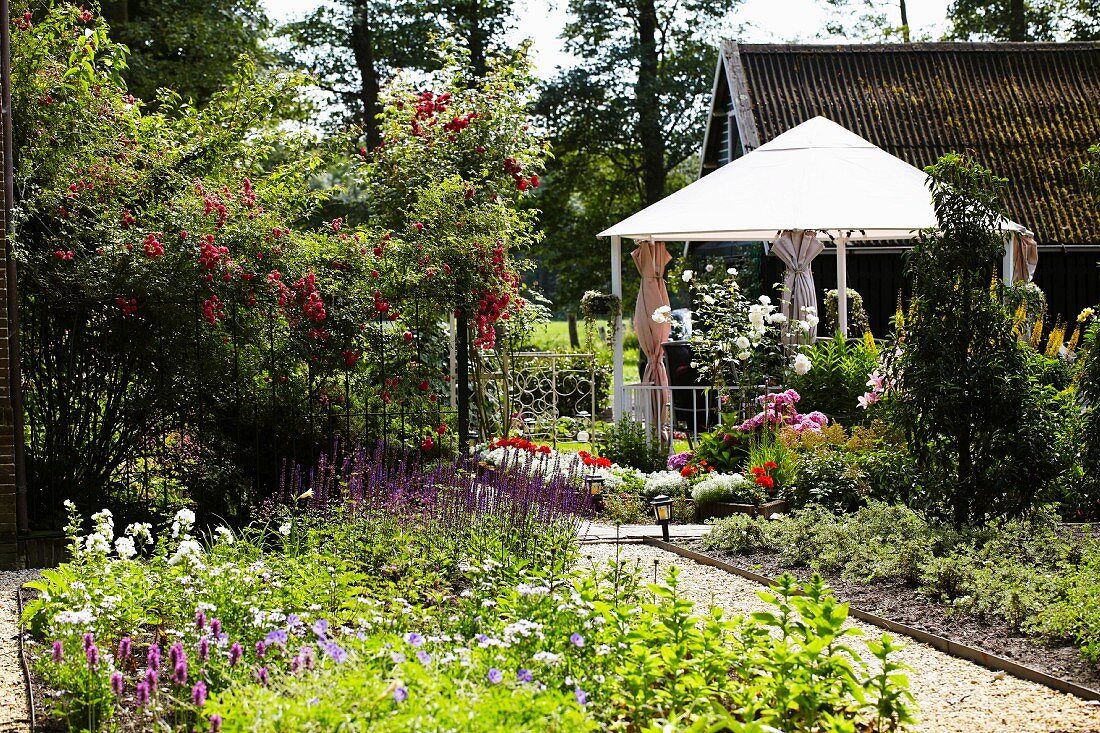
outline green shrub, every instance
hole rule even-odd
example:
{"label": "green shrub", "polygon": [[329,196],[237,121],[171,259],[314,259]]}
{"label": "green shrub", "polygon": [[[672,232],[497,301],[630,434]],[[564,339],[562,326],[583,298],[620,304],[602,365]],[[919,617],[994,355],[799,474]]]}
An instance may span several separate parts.
{"label": "green shrub", "polygon": [[838,335],[831,340],[817,342],[806,353],[814,367],[804,375],[793,375],[788,378],[788,386],[798,392],[802,399],[799,407],[802,412],[821,411],[834,420],[846,424],[852,424],[863,420],[865,412],[858,407],[858,398],[868,391],[867,383],[868,377],[878,366],[878,351],[864,340],[849,341]]}
{"label": "green shrub", "polygon": [[1100,471],[1096,470],[1100,463],[1100,321],[1087,330],[1086,347],[1083,351],[1084,359],[1080,373],[1079,392],[1086,409],[1083,419],[1083,439],[1081,457],[1081,465],[1094,467],[1084,478],[1085,497],[1093,509],[1100,500]]}
{"label": "green shrub", "polygon": [[722,550],[740,554],[746,554],[771,547],[768,538],[768,521],[746,514],[736,514],[731,516],[714,521],[710,533],[702,538],[703,548],[710,550]]}
{"label": "green shrub", "polygon": [[1017,341],[1013,321],[990,284],[990,273],[997,270],[1005,248],[998,228],[1005,182],[966,158],[952,154],[944,157],[928,170],[940,232],[921,238],[907,261],[907,274],[913,279],[913,297],[903,336],[896,342],[900,352],[888,371],[895,385],[886,401],[893,421],[902,429],[927,485],[937,493],[924,495],[923,509],[961,526],[1027,513],[1047,483],[1053,482],[1065,468],[1063,457],[1053,452],[1056,419],[1049,406],[1049,393],[1029,374],[1025,347]]}
{"label": "green shrub", "polygon": [[823,448],[804,453],[798,457],[798,475],[797,488],[789,497],[796,507],[811,503],[820,505],[834,511],[847,512],[855,511],[864,504],[865,497],[863,492],[868,483],[855,457],[845,452]]}
{"label": "green shrub", "polygon": [[859,480],[864,482],[860,492],[867,498],[891,504],[899,503],[907,504],[919,494],[917,464],[904,447],[885,445],[862,454],[857,454],[854,458],[858,467]]}
{"label": "green shrub", "polygon": [[811,505],[791,516],[775,523],[773,545],[779,548],[781,562],[795,566],[806,566],[823,571],[838,572],[848,579],[864,582],[881,579],[896,580],[915,583],[920,579],[920,567],[932,555],[929,526],[915,512],[903,506],[894,506],[872,502],[850,515],[836,515],[823,507]]}
{"label": "green shrub", "polygon": [[704,461],[716,471],[724,473],[732,473],[742,470],[748,458],[751,432],[741,430],[735,425],[722,425],[709,432],[700,436],[692,457],[692,462],[697,464]]}
{"label": "green shrub", "polygon": [[597,438],[597,448],[600,456],[624,467],[632,467],[647,473],[665,469],[669,450],[657,437],[650,433],[642,423],[628,418],[624,418],[616,424],[609,425]]}

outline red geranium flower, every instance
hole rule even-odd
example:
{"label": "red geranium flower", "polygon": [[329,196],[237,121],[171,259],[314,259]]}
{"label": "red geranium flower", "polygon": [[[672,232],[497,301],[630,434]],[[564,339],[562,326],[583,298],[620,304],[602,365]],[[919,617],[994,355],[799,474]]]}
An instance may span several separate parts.
{"label": "red geranium flower", "polygon": [[766,475],[756,476],[755,482],[756,484],[764,487],[770,490],[770,489],[774,488],[774,479],[771,477]]}
{"label": "red geranium flower", "polygon": [[778,468],[777,462],[772,461],[768,461],[764,464],[764,468],[769,470],[773,470]]}

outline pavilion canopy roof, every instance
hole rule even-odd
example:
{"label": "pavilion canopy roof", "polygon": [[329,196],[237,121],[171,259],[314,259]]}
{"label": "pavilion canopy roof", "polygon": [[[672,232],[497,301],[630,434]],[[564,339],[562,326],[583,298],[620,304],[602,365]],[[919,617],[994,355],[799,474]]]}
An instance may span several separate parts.
{"label": "pavilion canopy roof", "polygon": [[[911,239],[921,230],[938,225],[925,173],[830,120],[819,116],[807,121],[606,230],[598,235],[664,241],[745,241],[774,240],[781,230],[815,230],[855,240]],[[1023,228],[1008,221],[1004,228],[1018,230]]]}

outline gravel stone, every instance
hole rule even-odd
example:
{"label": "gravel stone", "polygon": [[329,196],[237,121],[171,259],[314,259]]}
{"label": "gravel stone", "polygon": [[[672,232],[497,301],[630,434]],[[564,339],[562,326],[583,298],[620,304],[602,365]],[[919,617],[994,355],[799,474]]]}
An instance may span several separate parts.
{"label": "gravel stone", "polygon": [[[932,733],[1053,733],[1059,732],[1100,733],[1100,706],[1037,684],[990,670],[965,660],[950,656],[906,637],[893,635],[904,647],[895,658],[909,666],[910,688],[919,706],[917,731]],[[580,548],[588,562],[601,564],[617,556],[629,562],[636,561],[648,581],[653,579],[655,559],[658,579],[663,579],[670,565],[678,566],[681,592],[702,607],[717,605],[731,614],[742,615],[765,609],[765,604],[756,595],[761,586],[739,577],[647,545],[592,544]],[[848,625],[862,631],[863,639],[877,639],[883,634],[882,629],[852,620]],[[873,667],[874,658],[858,637],[848,641]]]}
{"label": "gravel stone", "polygon": [[0,704],[0,733],[25,733],[31,730],[23,669],[19,654],[18,637],[19,632],[16,594],[21,585],[38,577],[38,572],[33,570],[0,572]]}

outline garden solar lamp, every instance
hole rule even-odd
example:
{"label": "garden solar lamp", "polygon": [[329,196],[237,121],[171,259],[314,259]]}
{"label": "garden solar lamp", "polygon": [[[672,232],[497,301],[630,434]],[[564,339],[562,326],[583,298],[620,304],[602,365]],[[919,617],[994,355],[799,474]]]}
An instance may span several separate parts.
{"label": "garden solar lamp", "polygon": [[[589,442],[591,436],[588,431],[584,429],[580,429],[576,434],[576,440],[580,442]],[[591,414],[587,411],[578,411],[576,421],[583,423],[588,422]]]}
{"label": "garden solar lamp", "polygon": [[592,500],[594,506],[598,508],[601,502],[605,477],[599,473],[594,471],[584,476],[584,484],[588,493]]}
{"label": "garden solar lamp", "polygon": [[467,435],[469,451],[470,455],[473,455],[480,438],[479,432],[475,429],[470,428],[468,431]]}
{"label": "garden solar lamp", "polygon": [[668,495],[660,495],[651,500],[650,504],[654,511],[655,521],[662,529],[663,541],[670,542],[669,528],[669,524],[671,517],[671,508],[673,501]]}

